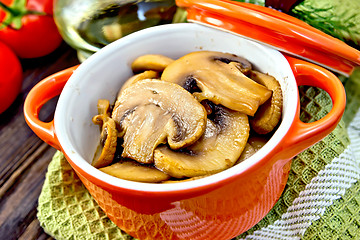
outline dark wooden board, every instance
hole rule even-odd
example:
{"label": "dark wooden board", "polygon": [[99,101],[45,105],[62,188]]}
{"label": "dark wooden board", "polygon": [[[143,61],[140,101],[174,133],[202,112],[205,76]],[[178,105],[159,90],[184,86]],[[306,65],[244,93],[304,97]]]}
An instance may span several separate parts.
{"label": "dark wooden board", "polygon": [[[48,165],[56,150],[48,145],[38,138],[26,124],[23,113],[23,104],[27,94],[35,84],[44,78],[54,73],[75,65],[79,63],[77,57],[76,52],[67,45],[64,42],[57,50],[47,56],[34,59],[25,59],[21,60],[23,71],[23,83],[21,92],[10,108],[0,115],[0,239],[5,239],[9,240],[16,239],[53,239],[46,234],[40,226],[36,216],[38,198],[41,191]],[[40,113],[41,120],[48,121],[52,119],[57,100],[56,98],[44,105]]]}

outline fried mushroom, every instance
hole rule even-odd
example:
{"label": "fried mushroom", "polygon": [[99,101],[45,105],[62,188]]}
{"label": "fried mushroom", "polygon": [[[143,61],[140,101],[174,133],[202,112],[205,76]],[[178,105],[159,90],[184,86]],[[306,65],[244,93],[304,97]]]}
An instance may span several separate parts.
{"label": "fried mushroom", "polygon": [[170,64],[174,61],[174,60],[170,58],[163,55],[157,54],[147,54],[138,57],[132,62],[131,67],[134,73],[143,72],[141,71],[151,70],[159,72],[161,72]]}
{"label": "fried mushroom", "polygon": [[172,149],[178,149],[190,145],[199,139],[205,130],[207,117],[205,108],[188,92],[177,84],[162,81],[153,79],[146,79],[135,83],[124,89],[118,97],[116,101],[112,116],[114,120],[119,126],[119,136],[124,138],[122,157],[133,159],[141,163],[153,163],[153,151],[160,143],[168,143]]}
{"label": "fried mushroom", "polygon": [[116,125],[114,120],[110,118],[110,104],[108,100],[100,99],[97,105],[99,114],[93,117],[93,123],[101,126],[100,143],[93,160],[92,165],[97,168],[103,167],[109,165],[113,160],[116,151],[117,143],[118,131],[117,133]]}
{"label": "fried mushroom", "polygon": [[241,155],[237,161],[236,164],[237,164],[249,158],[265,145],[267,141],[268,140],[262,137],[249,137],[248,141]]}
{"label": "fried mushroom", "polygon": [[161,79],[165,81],[176,83],[188,90],[189,86],[197,86],[199,90],[194,93],[194,96],[200,101],[207,99],[217,104],[220,104],[230,109],[242,112],[248,115],[253,116],[260,105],[264,103],[271,95],[271,91],[262,85],[257,83],[245,75],[251,68],[251,64],[243,58],[231,54],[211,51],[199,51],[190,53],[176,60],[165,68],[162,74]]}
{"label": "fried mushroom", "polygon": [[266,134],[272,131],[277,125],[281,119],[283,102],[282,93],[281,87],[279,83],[273,76],[256,71],[252,69],[250,76],[253,80],[265,86],[272,91],[272,95],[270,99],[265,102],[258,110],[255,115],[254,118],[250,119],[250,125],[254,131],[260,134]]}
{"label": "fried mushroom", "polygon": [[170,176],[152,166],[144,165],[138,163],[138,162],[128,160],[130,161],[123,160],[125,161],[118,162],[111,165],[99,169],[99,170],[112,176],[127,180],[134,181],[150,183],[156,183],[168,180]]}
{"label": "fried mushroom", "polygon": [[175,151],[166,146],[160,146],[154,150],[154,165],[159,169],[173,177],[177,178],[194,177],[213,174],[232,167],[240,156],[246,144],[249,135],[250,129],[247,115],[236,111],[233,111],[221,106],[215,106],[207,121],[206,130],[202,137],[194,144],[186,148]]}
{"label": "fried mushroom", "polygon": [[120,93],[126,88],[132,84],[139,81],[146,79],[159,79],[160,77],[159,73],[155,71],[151,70],[147,70],[147,71],[142,72],[135,75],[129,78],[123,85],[119,92]]}

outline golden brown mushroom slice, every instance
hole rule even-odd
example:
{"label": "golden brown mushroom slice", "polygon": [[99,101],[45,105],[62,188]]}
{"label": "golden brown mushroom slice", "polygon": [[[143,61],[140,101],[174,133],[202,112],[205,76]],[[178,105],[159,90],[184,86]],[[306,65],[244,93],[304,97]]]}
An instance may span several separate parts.
{"label": "golden brown mushroom slice", "polygon": [[251,136],[253,137],[249,137],[248,141],[241,155],[237,161],[236,164],[237,164],[243,161],[248,158],[249,158],[254,154],[267,143],[267,139],[263,137]]}
{"label": "golden brown mushroom slice", "polygon": [[251,157],[252,155],[256,153],[256,151],[253,146],[252,146],[248,143],[246,143],[245,147],[239,158],[236,163],[237,164],[238,164],[246,159]]}
{"label": "golden brown mushroom slice", "polygon": [[161,72],[170,64],[174,61],[174,60],[166,56],[158,54],[148,54],[140,56],[133,61],[131,66],[132,70],[136,73],[148,70],[152,70],[154,71]]}
{"label": "golden brown mushroom slice", "polygon": [[242,152],[249,136],[250,129],[247,115],[236,111],[233,111],[221,106],[215,106],[213,112],[209,117],[207,121],[207,126],[204,134],[197,142],[187,148],[176,151],[172,150],[166,146],[160,146],[154,150],[154,165],[159,169],[176,178],[191,177],[213,174],[229,168],[234,165]]}
{"label": "golden brown mushroom slice", "polygon": [[207,99],[217,104],[220,104],[233,110],[240,111],[248,115],[253,116],[260,105],[264,103],[271,95],[271,91],[247,77],[244,73],[248,72],[251,68],[251,64],[245,59],[232,54],[210,51],[198,51],[186,55],[176,60],[164,69],[161,78],[162,80],[176,83],[183,87],[189,91],[195,86],[201,91],[193,93],[200,101]]}
{"label": "golden brown mushroom slice", "polygon": [[253,136],[248,139],[248,143],[253,147],[255,151],[258,151],[260,149],[267,143],[268,139],[260,135],[258,136]]}
{"label": "golden brown mushroom slice", "polygon": [[161,183],[165,184],[176,183],[186,182],[195,180],[205,178],[203,177],[211,176],[209,175],[203,175],[201,176],[193,177],[189,178],[179,179],[170,178],[172,179],[162,181]]}
{"label": "golden brown mushroom slice", "polygon": [[281,87],[279,83],[273,76],[256,71],[252,70],[249,76],[255,81],[265,86],[273,92],[271,98],[264,103],[259,109],[256,113],[253,119],[250,119],[250,124],[253,130],[260,134],[266,134],[272,131],[277,125],[281,119],[283,102],[282,93]]}
{"label": "golden brown mushroom slice", "polygon": [[141,73],[139,73],[129,78],[123,85],[119,92],[119,94],[126,88],[132,84],[133,84],[136,82],[146,79],[158,79],[160,78],[160,74],[157,72],[152,70],[148,70]]}
{"label": "golden brown mushroom slice", "polygon": [[120,161],[122,162],[115,163],[109,166],[101,168],[99,170],[115,177],[127,180],[134,181],[150,183],[156,183],[168,180],[170,177],[169,175],[159,170],[152,166],[142,165],[137,162],[133,161]]}
{"label": "golden brown mushroom slice", "polygon": [[118,97],[111,117],[120,125],[119,136],[124,139],[122,157],[130,158],[142,163],[153,163],[153,151],[155,147],[162,143],[168,143],[172,149],[177,149],[191,144],[200,138],[205,129],[207,115],[204,107],[188,92],[177,84],[156,80],[147,79],[135,83],[126,88]]}
{"label": "golden brown mushroom slice", "polygon": [[99,99],[97,107],[99,115],[93,116],[93,123],[100,125],[101,127],[100,143],[93,160],[92,165],[97,168],[103,167],[109,165],[113,160],[116,151],[117,143],[118,131],[117,133],[116,125],[114,120],[110,118],[110,114],[109,110],[110,108],[110,104],[108,100]]}

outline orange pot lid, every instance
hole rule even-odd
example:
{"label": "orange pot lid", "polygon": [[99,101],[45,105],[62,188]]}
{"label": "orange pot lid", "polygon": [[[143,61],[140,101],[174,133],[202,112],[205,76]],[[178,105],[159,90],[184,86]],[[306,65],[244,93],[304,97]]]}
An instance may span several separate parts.
{"label": "orange pot lid", "polygon": [[360,51],[356,50],[340,40],[328,35],[321,31],[296,18],[276,10],[254,4],[223,0],[176,0],[177,6],[187,9],[187,21],[194,22],[216,28],[248,38],[269,46],[285,53],[298,57],[325,67],[336,72],[349,76],[356,67],[360,66]]}

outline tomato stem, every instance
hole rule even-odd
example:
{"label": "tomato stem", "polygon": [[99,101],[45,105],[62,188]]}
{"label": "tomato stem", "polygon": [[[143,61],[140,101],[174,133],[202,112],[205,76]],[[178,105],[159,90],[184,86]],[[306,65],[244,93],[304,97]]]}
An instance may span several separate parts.
{"label": "tomato stem", "polygon": [[15,10],[16,9],[13,9],[4,4],[5,3],[0,2],[0,8],[1,8],[5,11],[9,12],[11,15],[16,16],[20,14],[20,12]]}
{"label": "tomato stem", "polygon": [[22,25],[22,24],[21,20],[23,16],[28,15],[46,15],[46,13],[32,10],[27,10],[23,4],[27,4],[26,3],[25,1],[18,1],[15,8],[15,6],[8,6],[1,2],[0,3],[0,9],[2,9],[8,13],[3,22],[0,22],[0,29],[10,26],[15,29],[20,29]]}

